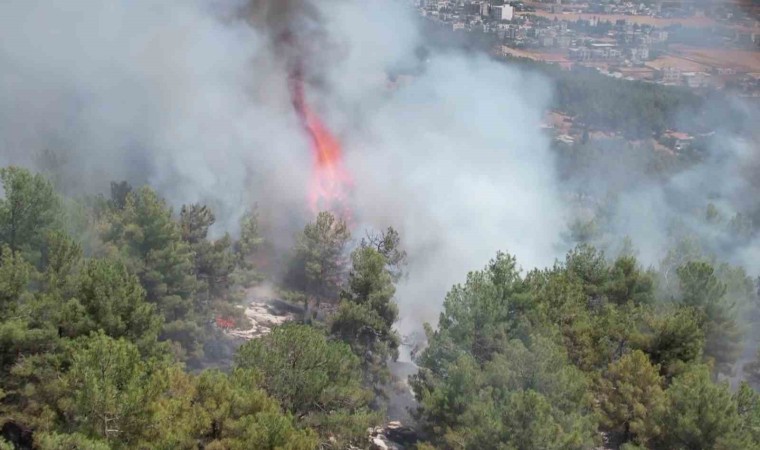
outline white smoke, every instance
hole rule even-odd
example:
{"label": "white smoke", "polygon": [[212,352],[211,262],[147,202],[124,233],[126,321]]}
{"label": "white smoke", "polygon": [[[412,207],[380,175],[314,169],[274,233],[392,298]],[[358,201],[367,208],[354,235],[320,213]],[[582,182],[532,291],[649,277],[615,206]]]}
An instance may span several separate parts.
{"label": "white smoke", "polygon": [[443,56],[432,59],[424,74],[398,90],[368,118],[367,133],[349,141],[350,162],[357,179],[358,209],[370,224],[384,223],[398,227],[411,255],[410,279],[399,291],[404,321],[432,320],[450,284],[464,280],[467,271],[479,269],[501,249],[514,253],[526,268],[551,264],[558,251],[555,245],[564,222],[547,141],[539,131],[542,111],[549,97],[548,85],[541,80],[526,76],[479,57]]}
{"label": "white smoke", "polygon": [[104,190],[110,180],[125,179],[152,184],[175,204],[199,201],[210,203],[227,229],[253,201],[283,209],[303,211],[310,159],[308,142],[292,110],[287,87],[289,56],[276,39],[285,30],[300,36],[310,98],[345,145],[349,167],[356,178],[356,215],[362,226],[399,228],[411,258],[409,280],[400,288],[398,298],[410,328],[419,320],[432,320],[449,286],[463,280],[467,271],[479,268],[501,248],[515,253],[526,267],[550,263],[556,255],[555,243],[563,222],[547,140],[539,133],[540,117],[551,95],[548,83],[478,56],[446,55],[432,57],[420,75],[398,89],[388,89],[388,71],[416,64],[415,51],[421,42],[414,12],[404,1],[253,1],[247,11],[241,1],[161,0],[97,1],[85,0],[10,0],[0,4],[0,67],[0,163],[34,163],[34,154],[47,148],[67,156],[62,170],[71,192]]}
{"label": "white smoke", "polygon": [[[653,181],[642,153],[627,153],[624,160],[614,145],[572,184],[560,186],[553,154],[539,125],[553,93],[549,80],[477,54],[449,53],[432,55],[415,75],[389,87],[389,72],[420,66],[415,52],[423,42],[414,10],[397,0],[3,0],[0,11],[0,164],[36,165],[38,152],[50,150],[64,158],[55,169],[63,190],[73,194],[105,191],[110,180],[151,184],[175,206],[199,201],[210,205],[218,217],[218,230],[235,232],[239,217],[256,201],[267,214],[279,248],[289,243],[296,228],[310,218],[306,202],[311,159],[309,141],[292,107],[287,81],[295,64],[303,66],[308,99],[340,139],[356,186],[353,198],[356,229],[396,227],[409,255],[409,276],[398,288],[401,333],[418,332],[423,321],[434,322],[446,292],[502,249],[514,254],[524,269],[549,265],[568,250],[560,243],[573,205],[567,205],[568,193],[580,187],[599,199],[614,191],[607,231],[613,241],[629,236],[643,264],[657,266],[674,242],[673,226],[678,225],[723,259],[746,268],[752,276],[760,273],[760,235],[737,241],[703,220],[708,203],[713,203],[727,221],[738,213],[760,212],[758,139],[747,141],[725,134],[703,162],[668,180]],[[748,122],[757,122],[757,110],[748,109]],[[288,46],[287,35],[293,35],[297,47]]]}
{"label": "white smoke", "polygon": [[419,329],[423,321],[434,321],[446,292],[455,283],[463,281],[468,271],[479,269],[501,249],[514,253],[526,268],[549,264],[561,253],[556,245],[566,218],[559,198],[548,139],[540,132],[541,118],[551,96],[550,83],[535,75],[528,75],[479,55],[448,54],[433,56],[419,75],[402,80],[395,89],[388,86],[387,72],[393,68],[415,66],[415,51],[422,42],[415,13],[405,2],[358,2],[324,1],[317,4],[333,47],[330,63],[321,69],[327,88],[315,94],[333,128],[340,136],[356,183],[354,195],[359,228],[397,227],[410,257],[409,278],[398,287],[402,332]]}
{"label": "white smoke", "polygon": [[198,0],[148,0],[103,2],[80,0],[11,0],[0,4],[0,67],[0,142],[2,163],[31,163],[36,152],[48,149],[64,154],[67,163],[63,169],[74,192],[104,190],[110,180],[126,179],[153,184],[174,203],[202,201],[211,203],[229,227],[255,199],[275,198],[289,208],[301,200],[309,165],[300,152],[308,145],[289,106],[286,74],[282,64],[269,54],[266,41],[242,20],[228,19],[238,6],[230,2],[209,3]]}
{"label": "white smoke", "polygon": [[[760,209],[757,193],[760,186],[760,154],[757,149],[760,136],[753,128],[759,113],[742,101],[733,106],[738,107],[746,124],[735,124],[726,119],[711,121],[715,131],[710,137],[698,136],[692,148],[683,150],[681,156],[671,155],[673,163],[684,157],[693,158],[676,169],[669,168],[664,177],[654,166],[652,159],[659,156],[653,148],[633,165],[625,152],[642,150],[624,143],[618,148],[623,158],[589,158],[588,165],[565,182],[571,189],[585,188],[597,202],[597,235],[591,237],[590,243],[607,251],[609,257],[616,257],[625,238],[629,239],[633,250],[642,265],[662,269],[667,273],[691,259],[701,259],[713,262],[717,266],[726,263],[741,268],[751,284],[760,274],[760,237],[757,233]],[[671,277],[660,288],[668,290],[674,281]],[[739,317],[745,321],[749,316]]]}

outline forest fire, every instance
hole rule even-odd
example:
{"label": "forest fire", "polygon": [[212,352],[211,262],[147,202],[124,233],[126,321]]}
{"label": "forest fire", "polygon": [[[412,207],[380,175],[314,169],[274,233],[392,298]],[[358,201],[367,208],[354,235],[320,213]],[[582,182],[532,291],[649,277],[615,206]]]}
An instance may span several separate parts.
{"label": "forest fire", "polygon": [[324,210],[332,212],[346,220],[350,220],[351,212],[348,202],[348,196],[353,183],[350,175],[343,165],[343,156],[341,147],[339,142],[316,113],[309,107],[305,100],[303,84],[299,70],[291,78],[291,92],[293,104],[305,130],[310,136],[313,161],[312,175],[309,186],[308,199],[309,207],[315,214]]}

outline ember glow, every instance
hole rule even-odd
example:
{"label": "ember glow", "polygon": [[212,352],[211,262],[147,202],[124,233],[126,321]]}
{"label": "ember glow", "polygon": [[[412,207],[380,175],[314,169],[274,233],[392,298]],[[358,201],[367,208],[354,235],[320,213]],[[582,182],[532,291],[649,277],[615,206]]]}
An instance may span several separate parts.
{"label": "ember glow", "polygon": [[313,162],[312,174],[309,186],[308,199],[309,207],[315,214],[321,211],[330,211],[347,220],[351,218],[348,195],[352,186],[352,178],[343,165],[343,156],[341,147],[339,142],[316,113],[309,107],[305,100],[302,80],[297,73],[291,79],[292,101],[304,127],[310,137]]}

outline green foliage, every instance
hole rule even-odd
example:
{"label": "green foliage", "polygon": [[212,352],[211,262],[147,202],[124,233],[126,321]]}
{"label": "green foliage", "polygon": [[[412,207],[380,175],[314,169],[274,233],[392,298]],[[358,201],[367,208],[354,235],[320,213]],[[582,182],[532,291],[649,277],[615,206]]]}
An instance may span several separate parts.
{"label": "green foliage", "polygon": [[685,238],[679,239],[667,250],[666,255],[660,264],[660,275],[662,279],[662,288],[665,294],[673,298],[680,295],[679,277],[677,272],[679,268],[692,261],[702,261],[706,260],[703,248],[695,238],[690,236]]}
{"label": "green foliage", "polygon": [[255,208],[246,212],[240,220],[240,236],[232,245],[233,254],[236,259],[237,268],[232,275],[236,284],[244,288],[250,287],[259,283],[265,278],[260,270],[266,269],[265,264],[262,264],[262,255],[265,250],[265,241],[263,237],[257,209]]}
{"label": "green foliage", "polygon": [[661,431],[658,420],[665,406],[665,394],[662,388],[662,380],[656,366],[652,366],[645,353],[637,350],[627,354],[617,361],[609,365],[599,382],[599,402],[602,413],[602,423],[608,428],[622,433],[625,441],[633,439],[638,443],[644,445],[659,435]]}
{"label": "green foliage", "polygon": [[[636,138],[648,137],[676,125],[677,114],[688,108],[696,108],[702,100],[687,89],[648,83],[617,80],[601,75],[590,69],[583,69],[568,71],[546,69],[557,81],[555,107],[577,118],[582,122],[597,129],[618,131],[627,137]],[[700,118],[691,117],[690,126]]]}
{"label": "green foliage", "polygon": [[[530,390],[515,392],[509,396],[504,413],[504,429],[508,431],[506,443],[516,449],[527,449],[531,450],[548,449],[563,449],[584,448],[591,443],[589,423],[575,417],[558,417],[549,400],[535,391]],[[481,448],[488,448],[491,441],[485,440]]]}
{"label": "green foliage", "polygon": [[204,205],[197,204],[191,205],[183,205],[180,214],[180,227],[183,240],[191,244],[196,244],[206,239],[209,229],[215,222],[215,217],[209,208]]}
{"label": "green foliage", "polygon": [[228,375],[213,370],[205,371],[196,378],[188,375],[177,369],[171,369],[167,374],[170,388],[157,402],[157,425],[149,439],[152,448],[167,449],[196,449],[199,442],[206,448],[273,450],[282,448],[293,449],[313,449],[316,445],[316,438],[310,430],[298,430],[290,416],[282,414],[276,401],[270,398],[258,385],[259,377],[251,371],[239,369]]}
{"label": "green foliage", "polygon": [[568,241],[572,243],[583,244],[593,244],[593,242],[599,238],[602,232],[599,222],[594,218],[587,220],[577,219],[573,221],[568,225],[568,229],[564,237]]}
{"label": "green foliage", "polygon": [[726,285],[719,280],[715,274],[712,266],[703,262],[690,262],[677,269],[681,292],[681,304],[695,309],[700,314],[699,321],[706,338],[704,352],[704,356],[715,362],[716,368],[723,373],[730,373],[732,364],[736,361],[741,351],[741,344],[742,334],[735,318],[735,305],[726,296]]}
{"label": "green foliage", "polygon": [[563,350],[544,338],[536,338],[528,348],[519,340],[511,341],[489,362],[481,366],[468,354],[464,354],[439,372],[424,366],[412,383],[420,403],[418,417],[423,427],[432,436],[442,436],[433,442],[445,446],[477,449],[504,448],[585,448],[594,442],[594,421],[587,381],[582,373],[569,364]]}
{"label": "green foliage", "polygon": [[235,370],[229,375],[216,371],[206,371],[198,376],[187,374],[178,366],[167,366],[165,362],[142,358],[134,345],[122,339],[115,340],[101,333],[73,341],[62,354],[63,359],[47,357],[26,362],[16,370],[16,376],[37,377],[40,387],[24,393],[35,401],[25,406],[27,415],[37,411],[38,418],[26,417],[26,422],[38,424],[35,442],[42,448],[122,448],[195,449],[201,443],[205,448],[256,449],[310,449],[316,446],[316,437],[310,429],[299,430],[293,418],[280,410],[279,404],[260,388],[260,375],[249,370]]}
{"label": "green foliage", "polygon": [[677,449],[714,449],[723,441],[733,438],[740,426],[740,420],[737,410],[737,405],[732,397],[727,385],[713,383],[708,370],[703,367],[696,367],[675,379],[667,391],[667,407],[660,420],[664,431],[663,442],[666,448]]}
{"label": "green foliage", "polygon": [[148,188],[142,188],[128,195],[123,218],[124,231],[121,236],[128,252],[142,263],[136,267],[148,294],[148,299],[159,304],[159,308],[166,315],[168,320],[176,319],[186,314],[185,307],[179,310],[162,303],[174,303],[171,297],[178,297],[183,300],[190,298],[196,287],[191,274],[192,264],[191,259],[192,253],[187,243],[182,241],[179,226],[172,220],[171,211],[164,201],[153,191]]}
{"label": "green foliage", "polygon": [[455,285],[445,298],[437,329],[433,335],[428,336],[429,348],[421,357],[421,366],[433,368],[455,361],[464,351],[481,363],[489,360],[495,351],[502,347],[515,335],[517,326],[515,312],[523,301],[526,288],[517,270],[515,257],[500,252],[483,271],[469,273],[464,285]]}
{"label": "green foliage", "polygon": [[70,417],[71,425],[77,430],[89,436],[112,441],[117,445],[135,442],[152,423],[151,401],[158,393],[161,387],[153,362],[144,362],[136,346],[123,339],[115,340],[101,333],[79,341],[75,341],[72,350],[73,354],[70,369],[63,379],[68,392],[60,402],[65,414]]}
{"label": "green foliage", "polygon": [[317,305],[324,300],[332,302],[337,300],[340,289],[345,273],[345,258],[346,246],[350,238],[350,232],[346,223],[343,219],[337,218],[329,212],[320,212],[315,222],[307,224],[302,233],[298,236],[288,278],[291,287],[302,291],[316,300]]}
{"label": "green foliage", "polygon": [[394,282],[398,282],[404,275],[404,268],[407,263],[407,255],[406,251],[402,249],[400,235],[394,228],[388,227],[385,231],[375,234],[368,233],[366,238],[363,238],[360,244],[361,247],[369,247],[373,248],[385,258],[387,269]]}
{"label": "green foliage", "polygon": [[[392,327],[398,318],[394,283],[403,278],[406,255],[395,229],[366,237],[351,255],[350,269],[345,260],[350,235],[346,223],[324,212],[299,235],[289,277],[295,294],[312,302],[341,300],[337,312],[310,325],[286,324],[240,347],[232,371],[202,370],[189,374],[177,361],[199,362],[212,317],[240,314],[234,303],[243,290],[262,279],[258,271],[263,241],[256,211],[242,217],[240,238],[208,239],[215,215],[203,204],[187,205],[175,217],[167,203],[148,187],[134,189],[126,182],[112,184],[110,198],[59,199],[48,181],[19,168],[7,168],[0,172],[4,195],[0,202],[0,367],[0,422],[10,419],[34,430],[34,448],[281,449],[341,448],[366,445],[367,428],[382,421],[380,389],[389,377],[387,362],[398,355],[399,337]],[[432,441],[417,448],[514,449],[585,449],[600,445],[602,430],[625,449],[760,449],[760,396],[745,383],[734,393],[714,379],[735,370],[742,328],[760,319],[760,303],[755,284],[742,269],[708,258],[695,240],[677,241],[657,272],[641,268],[629,243],[612,260],[590,245],[580,245],[550,268],[522,273],[514,257],[501,252],[482,270],[471,273],[447,294],[436,330],[426,324],[428,345],[418,358],[420,370],[410,381],[418,400],[418,423]],[[741,216],[724,221],[712,207],[708,227],[729,224],[740,234],[748,222]],[[747,363],[741,372],[751,381],[760,380],[760,362]],[[603,229],[611,211],[603,205],[593,220]]]}
{"label": "green foliage", "polygon": [[589,301],[596,304],[600,304],[604,286],[608,281],[609,274],[608,265],[603,252],[599,251],[593,247],[588,245],[580,245],[568,253],[565,260],[565,267],[570,277],[580,283]]}
{"label": "green foliage", "polygon": [[760,449],[760,394],[749,386],[747,382],[742,382],[734,395],[740,422],[738,430],[729,438],[722,440],[723,448],[730,448],[729,445],[734,445],[735,448],[741,447],[754,450]]}
{"label": "green foliage", "polygon": [[583,425],[568,422],[563,416],[558,418],[549,401],[543,395],[531,390],[510,393],[498,402],[479,395],[475,403],[465,414],[468,423],[472,424],[465,429],[448,431],[444,436],[446,448],[485,449],[525,449],[532,450],[555,449],[581,449],[591,444],[588,430],[574,429]]}
{"label": "green foliage", "polygon": [[647,304],[653,302],[654,298],[654,278],[651,273],[643,272],[637,267],[637,262],[635,258],[630,256],[619,257],[610,268],[609,280],[605,286],[605,293],[610,301],[620,305],[629,302],[636,304]]}
{"label": "green foliage", "polygon": [[752,442],[756,445],[760,445],[760,394],[750,387],[748,383],[742,382],[737,390],[734,394],[734,399],[737,405],[737,410],[741,421],[740,426],[741,432]]}
{"label": "green foliage", "polygon": [[[416,414],[421,427],[431,436],[431,444],[446,448],[588,448],[594,445],[598,430],[606,430],[626,448],[756,448],[751,414],[744,414],[742,427],[736,411],[739,400],[733,400],[726,386],[714,383],[702,363],[704,350],[712,342],[733,342],[715,326],[725,316],[725,289],[708,264],[688,263],[677,271],[681,301],[665,303],[656,301],[655,272],[642,270],[630,253],[610,262],[592,246],[579,246],[551,269],[535,270],[521,277],[514,258],[500,253],[484,270],[469,274],[465,284],[454,286],[446,298],[436,331],[427,326],[428,346],[417,359],[421,370],[411,381],[420,406]],[[755,299],[747,289],[746,278],[727,269],[725,279],[733,280],[735,298],[744,297],[749,304]],[[753,405],[751,396],[744,394],[744,405]],[[714,404],[717,412],[707,411]]]}
{"label": "green foliage", "polygon": [[0,200],[0,244],[9,246],[11,252],[21,251],[28,251],[41,248],[43,239],[46,232],[54,228],[59,217],[59,200],[53,189],[52,184],[40,175],[31,173],[27,170],[13,166],[0,169],[0,180],[2,187],[3,196]]}
{"label": "green foliage", "polygon": [[735,306],[735,312],[739,322],[743,322],[746,325],[760,320],[760,299],[755,281],[746,272],[742,267],[723,263],[715,265],[715,274],[726,287],[726,302]]}
{"label": "green foliage", "polygon": [[197,308],[207,316],[213,299],[227,300],[232,284],[232,274],[236,267],[237,261],[232,249],[232,240],[228,234],[215,241],[207,240],[209,228],[216,221],[213,214],[205,205],[196,204],[188,206],[183,206],[180,215],[180,225],[183,241],[189,243],[194,255],[194,273],[199,283],[199,290],[195,293]]}
{"label": "green foliage", "polygon": [[577,366],[586,369],[599,365],[600,355],[594,344],[598,338],[595,323],[597,319],[588,307],[588,299],[584,291],[582,283],[560,266],[556,266],[553,270],[533,271],[527,275],[526,280],[529,284],[534,306],[531,322],[545,326],[552,323],[557,329],[570,359]]}
{"label": "green foliage", "polygon": [[74,295],[76,280],[76,274],[81,264],[83,253],[80,245],[63,232],[53,232],[46,236],[43,256],[42,291],[53,297],[58,301],[62,301],[66,298]]}
{"label": "green foliage", "polygon": [[704,344],[704,333],[700,325],[699,313],[692,308],[686,307],[680,307],[669,313],[658,312],[652,313],[649,320],[652,328],[652,334],[646,347],[647,352],[654,363],[660,365],[663,373],[669,376],[676,374],[688,363],[701,361]]}
{"label": "green foliage", "polygon": [[0,255],[0,306],[6,315],[11,315],[17,310],[19,301],[26,290],[31,278],[34,269],[22,256],[11,251],[10,247],[4,246]]}
{"label": "green foliage", "polygon": [[259,220],[258,211],[254,209],[246,213],[240,220],[240,237],[235,246],[236,253],[241,259],[245,260],[254,254],[262,245],[264,241],[262,237]]}
{"label": "green foliage", "polygon": [[681,291],[681,302],[685,305],[701,309],[715,308],[720,300],[725,294],[726,290],[726,286],[714,275],[714,270],[709,264],[702,262],[690,262],[676,269],[680,281]]}
{"label": "green foliage", "polygon": [[240,348],[236,356],[236,366],[245,369],[253,369],[261,374],[263,387],[271,395],[278,400],[285,410],[293,415],[303,423],[313,427],[323,436],[333,434],[349,442],[361,439],[368,425],[378,420],[366,409],[373,395],[361,387],[360,361],[345,343],[331,342],[317,329],[303,325],[287,324],[274,328],[272,333],[261,338],[247,342]]}
{"label": "green foliage", "polygon": [[123,210],[112,209],[105,216],[106,220],[103,236],[104,241],[112,245],[114,251],[122,257],[132,272],[137,274],[150,302],[155,304],[165,320],[161,338],[171,341],[181,358],[201,358],[203,351],[201,343],[203,335],[201,312],[204,308],[193,298],[199,284],[193,272],[193,253],[189,244],[183,240],[180,226],[172,218],[171,210],[157,194],[146,186],[127,194]]}
{"label": "green foliage", "polygon": [[112,447],[106,442],[96,439],[91,438],[79,433],[68,433],[45,432],[35,434],[35,446],[41,450],[110,450]]}
{"label": "green foliage", "polygon": [[93,331],[101,330],[108,336],[116,338],[125,337],[143,350],[150,348],[155,342],[161,327],[161,319],[156,313],[155,305],[147,303],[145,299],[145,292],[136,276],[129,274],[125,266],[118,262],[92,259],[87,262],[78,277],[76,296],[67,306],[68,314],[64,315],[65,322],[61,324],[63,333],[70,336],[85,335]]}
{"label": "green foliage", "polygon": [[72,395],[63,377],[71,364],[72,352],[68,351],[71,347],[68,341],[58,340],[56,333],[42,333],[38,330],[19,328],[17,332],[24,349],[4,378],[3,387],[8,392],[2,407],[4,417],[11,417],[39,432],[70,431],[65,429],[66,422],[60,401],[65,395]]}
{"label": "green foliage", "polygon": [[352,253],[352,269],[349,274],[347,286],[341,294],[341,302],[339,310],[331,319],[331,333],[348,344],[361,361],[363,370],[370,384],[376,385],[387,381],[389,376],[387,368],[387,360],[398,358],[399,335],[391,328],[398,317],[398,309],[393,299],[395,291],[390,273],[386,270],[387,260],[380,252],[370,247],[361,247]]}
{"label": "green foliage", "polygon": [[[552,272],[533,272],[524,279],[519,275],[515,259],[500,252],[483,271],[470,273],[464,285],[454,287],[446,297],[437,330],[428,332],[428,348],[419,356],[420,373],[413,378],[412,384],[420,404],[417,414],[422,427],[433,436],[442,436],[433,442],[448,447],[475,448],[585,448],[593,443],[595,424],[587,377],[570,363],[566,350],[554,341],[582,343],[587,340],[573,340],[579,331],[573,330],[570,318],[583,313],[588,303],[582,279],[595,279],[592,259],[571,259],[577,271],[568,277],[569,272],[559,268]],[[547,329],[555,319],[568,326],[559,333]],[[531,333],[531,329],[548,333],[549,337]]]}

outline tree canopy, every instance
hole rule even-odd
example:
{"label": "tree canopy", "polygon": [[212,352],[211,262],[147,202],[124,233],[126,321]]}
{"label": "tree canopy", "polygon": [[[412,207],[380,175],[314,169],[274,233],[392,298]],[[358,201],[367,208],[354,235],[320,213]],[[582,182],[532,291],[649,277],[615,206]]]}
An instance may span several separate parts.
{"label": "tree canopy", "polygon": [[[346,221],[322,212],[295,237],[285,281],[257,269],[266,238],[254,206],[241,216],[238,235],[213,232],[216,217],[210,207],[201,203],[185,205],[177,212],[153,189],[114,182],[109,195],[71,200],[58,195],[46,179],[18,167],[0,171],[3,187],[0,214],[0,422],[6,426],[0,448],[81,449],[343,449],[368,447],[368,431],[384,421],[388,387],[397,383],[390,370],[402,344],[398,329],[397,284],[407,280],[403,239],[392,227],[353,244]],[[676,241],[659,267],[643,267],[630,248],[614,257],[588,243],[578,245],[550,267],[522,270],[515,257],[502,251],[446,294],[436,326],[426,324],[426,346],[415,358],[420,370],[408,380],[417,402],[413,412],[420,432],[419,449],[586,449],[604,445],[624,449],[760,449],[760,395],[752,388],[760,381],[760,361],[747,361],[747,336],[760,317],[757,286],[744,270],[707,256],[696,245]],[[242,343],[220,330],[218,318],[245,325],[240,300],[266,276],[275,295],[295,291],[313,306],[323,302],[333,307],[272,328],[270,333]],[[220,344],[229,346],[230,362],[214,358]],[[733,376],[747,380],[734,389],[724,381]]]}

